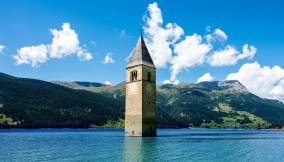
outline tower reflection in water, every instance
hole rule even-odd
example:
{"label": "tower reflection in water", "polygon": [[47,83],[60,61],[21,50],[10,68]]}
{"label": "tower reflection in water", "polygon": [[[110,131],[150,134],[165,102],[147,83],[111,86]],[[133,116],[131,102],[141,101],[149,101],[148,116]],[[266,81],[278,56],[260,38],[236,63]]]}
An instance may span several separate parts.
{"label": "tower reflection in water", "polygon": [[124,160],[123,161],[131,162],[135,161],[158,161],[158,152],[156,148],[156,138],[148,137],[125,137],[124,140],[124,152],[123,150],[124,156],[123,155]]}

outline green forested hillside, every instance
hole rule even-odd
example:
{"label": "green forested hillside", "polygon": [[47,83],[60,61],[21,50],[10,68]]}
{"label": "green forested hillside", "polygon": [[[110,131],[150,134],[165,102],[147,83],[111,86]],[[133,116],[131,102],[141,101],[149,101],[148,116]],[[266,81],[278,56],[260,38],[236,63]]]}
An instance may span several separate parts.
{"label": "green forested hillside", "polygon": [[174,118],[178,120],[183,126],[213,127],[224,128],[264,128],[282,126],[284,123],[284,105],[279,101],[264,99],[260,98],[250,93],[237,81],[221,81],[219,82],[205,82],[197,84],[186,84],[174,86],[175,85],[163,85],[158,88],[158,102],[159,100],[158,108],[163,110],[170,114]]}
{"label": "green forested hillside", "polygon": [[89,127],[90,124],[101,125],[105,123],[109,120],[117,120],[121,117],[122,111],[122,103],[95,93],[82,90],[76,90],[68,88],[47,82],[38,80],[17,78],[1,73],[0,76],[0,127],[13,127],[34,128],[65,127]]}
{"label": "green forested hillside", "polygon": [[[237,81],[215,81],[211,82],[204,82],[196,84],[189,84],[185,83],[177,85],[168,84],[157,86],[157,95],[158,123],[159,127],[193,127],[228,128],[269,128],[282,127],[284,124],[284,104],[276,100],[264,99],[252,94],[242,85]],[[122,83],[112,87],[92,87],[94,86],[84,87],[84,89],[98,93],[99,93],[107,97],[115,99],[124,103],[124,84]]]}
{"label": "green forested hillside", "polygon": [[[0,128],[16,127],[23,128],[51,128],[74,127],[123,127],[124,105],[124,83],[114,86],[108,86],[99,83],[79,82],[63,82],[57,81],[51,83],[39,80],[18,78],[0,73]],[[212,82],[204,82],[196,84],[184,84],[174,85],[168,84],[157,86],[157,121],[159,127],[196,127],[219,128],[269,128],[282,127],[284,124],[284,104],[278,101],[260,98],[252,94],[243,86],[237,81],[216,81]]]}

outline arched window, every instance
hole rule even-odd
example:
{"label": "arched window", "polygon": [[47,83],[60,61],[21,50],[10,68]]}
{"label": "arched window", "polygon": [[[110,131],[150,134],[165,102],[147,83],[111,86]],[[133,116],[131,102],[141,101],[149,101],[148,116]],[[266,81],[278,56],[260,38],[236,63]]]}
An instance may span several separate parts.
{"label": "arched window", "polygon": [[148,72],[147,75],[147,81],[151,81],[151,72]]}
{"label": "arched window", "polygon": [[130,81],[137,81],[137,71],[135,70],[136,71],[132,71],[130,77]]}

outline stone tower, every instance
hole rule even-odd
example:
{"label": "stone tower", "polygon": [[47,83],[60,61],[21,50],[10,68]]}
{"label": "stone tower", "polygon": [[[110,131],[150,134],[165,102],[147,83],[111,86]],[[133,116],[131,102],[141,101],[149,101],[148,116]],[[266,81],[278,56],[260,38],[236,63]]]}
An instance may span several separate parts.
{"label": "stone tower", "polygon": [[126,69],[126,89],[125,118],[125,136],[156,136],[156,69],[142,36],[142,34],[137,42],[136,46],[133,50],[129,59]]}

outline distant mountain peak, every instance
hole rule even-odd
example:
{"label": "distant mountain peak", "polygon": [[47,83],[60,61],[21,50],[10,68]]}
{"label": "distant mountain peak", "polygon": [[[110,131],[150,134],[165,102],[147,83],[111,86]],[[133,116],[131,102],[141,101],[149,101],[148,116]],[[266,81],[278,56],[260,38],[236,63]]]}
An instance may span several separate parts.
{"label": "distant mountain peak", "polygon": [[225,91],[233,93],[249,93],[249,92],[246,87],[242,85],[239,81],[235,80],[227,80],[223,81],[209,81],[197,83],[195,84],[199,87],[206,88],[213,90],[218,90]]}
{"label": "distant mountain peak", "polygon": [[234,92],[245,93],[249,93],[249,92],[245,86],[241,84],[238,80],[229,80],[225,81],[219,81],[219,86],[221,87],[225,87],[229,90],[228,91]]}
{"label": "distant mountain peak", "polygon": [[160,88],[165,89],[179,88],[194,87],[192,88],[196,87],[211,90],[215,90],[224,91],[232,93],[249,93],[249,92],[246,87],[241,84],[238,80],[227,80],[223,81],[206,81],[198,83],[181,83],[176,85],[174,84],[168,84],[170,83],[160,85]]}
{"label": "distant mountain peak", "polygon": [[118,87],[123,86],[125,85],[125,81],[123,81],[115,85],[114,86],[114,87]]}
{"label": "distant mountain peak", "polygon": [[51,81],[51,83],[57,84],[62,86],[74,89],[84,89],[90,87],[108,87],[111,85],[107,85],[102,83],[93,82],[79,81],[70,82],[66,81]]}

